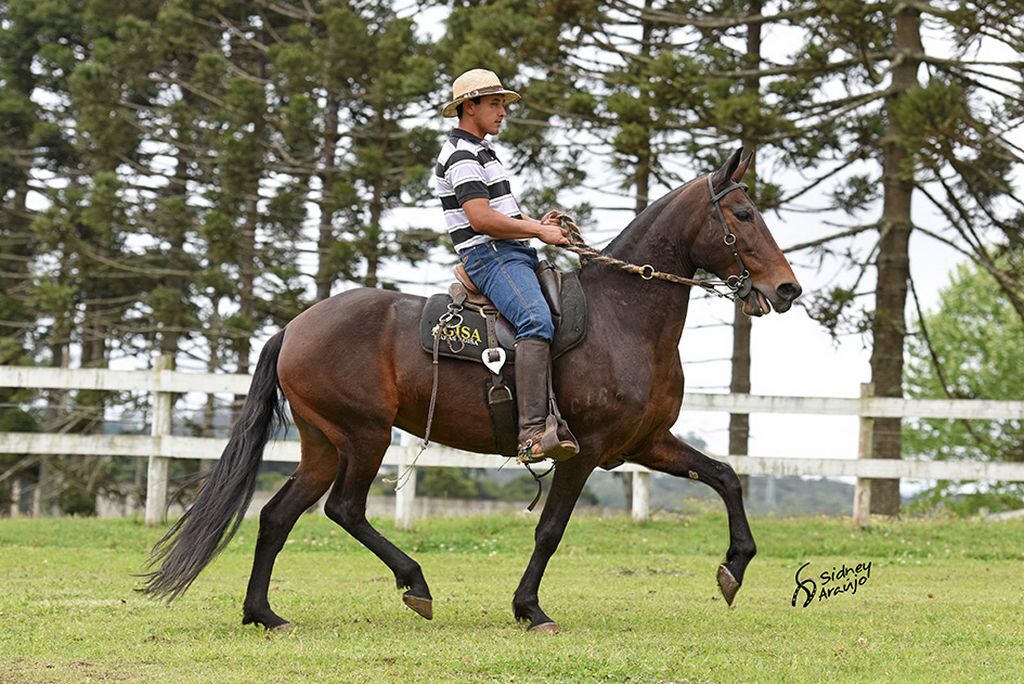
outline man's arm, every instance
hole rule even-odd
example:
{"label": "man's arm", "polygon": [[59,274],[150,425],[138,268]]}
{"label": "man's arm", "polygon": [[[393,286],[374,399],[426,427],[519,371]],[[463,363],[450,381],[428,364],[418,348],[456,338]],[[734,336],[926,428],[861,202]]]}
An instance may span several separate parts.
{"label": "man's arm", "polygon": [[515,239],[537,238],[548,244],[569,244],[568,240],[563,234],[555,219],[548,223],[548,215],[542,222],[529,218],[515,219],[492,209],[487,198],[480,197],[464,201],[462,206],[473,228],[479,232],[500,240]]}

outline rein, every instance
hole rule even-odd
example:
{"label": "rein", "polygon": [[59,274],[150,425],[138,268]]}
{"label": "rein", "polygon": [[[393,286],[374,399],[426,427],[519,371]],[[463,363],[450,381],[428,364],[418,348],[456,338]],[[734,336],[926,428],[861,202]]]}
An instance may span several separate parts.
{"label": "rein", "polygon": [[[729,247],[740,270],[740,275],[730,275],[724,280],[696,279],[658,271],[651,264],[637,265],[606,255],[585,243],[580,228],[569,215],[559,215],[559,221],[563,230],[570,241],[570,245],[556,245],[561,249],[575,253],[581,257],[581,265],[591,261],[601,264],[615,266],[624,271],[638,275],[645,280],[657,279],[682,285],[697,286],[714,295],[735,301],[749,295],[752,286],[749,272],[745,267],[736,248],[736,235],[731,232],[723,214],[720,203],[725,196],[736,189],[745,190],[747,186],[734,182],[715,194],[709,173],[707,180],[711,202],[715,207],[718,219],[723,229],[723,243]],[[720,287],[728,288],[727,292],[719,291]]]}

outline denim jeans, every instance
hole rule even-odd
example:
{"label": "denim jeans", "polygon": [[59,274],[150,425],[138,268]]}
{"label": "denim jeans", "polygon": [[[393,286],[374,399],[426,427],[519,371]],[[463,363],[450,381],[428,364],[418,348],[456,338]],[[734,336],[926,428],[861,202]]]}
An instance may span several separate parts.
{"label": "denim jeans", "polygon": [[539,339],[550,343],[555,334],[550,309],[541,291],[535,272],[539,258],[533,248],[515,240],[501,240],[478,245],[462,252],[460,258],[474,284],[491,300],[499,311],[516,328],[516,339]]}

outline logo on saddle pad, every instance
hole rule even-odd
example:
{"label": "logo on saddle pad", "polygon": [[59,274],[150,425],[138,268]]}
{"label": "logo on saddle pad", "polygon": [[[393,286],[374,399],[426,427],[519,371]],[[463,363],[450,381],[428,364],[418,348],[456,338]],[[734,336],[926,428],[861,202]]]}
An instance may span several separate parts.
{"label": "logo on saddle pad", "polygon": [[481,330],[477,327],[466,325],[462,325],[451,327],[440,326],[435,326],[435,330],[440,328],[439,332],[442,342],[450,342],[454,347],[461,343],[480,347],[483,343]]}

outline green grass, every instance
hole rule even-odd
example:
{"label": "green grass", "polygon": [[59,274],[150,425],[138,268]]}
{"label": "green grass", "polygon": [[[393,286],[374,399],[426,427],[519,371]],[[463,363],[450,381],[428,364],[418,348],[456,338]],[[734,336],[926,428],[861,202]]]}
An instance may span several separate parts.
{"label": "green grass", "polygon": [[[434,621],[426,622],[404,607],[387,568],[334,525],[316,515],[302,518],[279,559],[271,592],[272,606],[298,626],[290,635],[271,636],[239,622],[256,527],[248,520],[229,548],[202,575],[187,595],[169,607],[132,592],[149,548],[161,532],[132,522],[80,519],[0,521],[0,682],[186,682],[571,681],[815,682],[824,681],[1019,681],[1024,656],[1023,521],[984,523],[947,519],[922,519],[877,525],[867,533],[857,533],[847,521],[825,518],[752,520],[760,550],[732,609],[725,606],[713,578],[728,541],[724,515],[707,513],[637,525],[625,519],[574,519],[541,587],[541,606],[564,627],[559,636],[528,634],[511,619],[511,596],[531,551],[533,519],[514,517],[418,521],[416,532],[398,533],[387,520],[378,527],[421,562],[434,595]],[[796,569],[807,560],[817,573],[840,563],[873,562],[871,578],[855,595],[841,595],[803,609],[790,607]]]}

